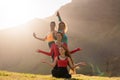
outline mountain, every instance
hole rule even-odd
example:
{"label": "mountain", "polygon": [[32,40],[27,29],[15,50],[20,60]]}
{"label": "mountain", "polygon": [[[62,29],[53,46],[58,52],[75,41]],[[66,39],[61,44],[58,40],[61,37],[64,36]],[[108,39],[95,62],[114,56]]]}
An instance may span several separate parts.
{"label": "mountain", "polygon": [[[120,0],[73,0],[72,2],[64,6],[59,10],[62,18],[63,20],[66,24],[68,28],[68,32],[67,33],[69,40],[69,49],[71,50],[77,47],[79,47],[83,49],[83,50],[72,55],[73,59],[75,62],[84,61],[88,63],[88,66],[84,67],[82,67],[78,70],[77,71],[78,73],[89,74],[93,74],[94,72],[92,71],[95,67],[96,66],[103,72],[110,74],[112,76],[120,76],[120,64],[117,63],[120,63],[120,44],[120,14]],[[45,58],[45,59],[50,60],[50,57],[37,53],[35,52],[38,48],[42,49],[46,51],[49,51],[47,44],[47,43],[34,39],[32,35],[34,31],[35,32],[39,35],[37,36],[43,37],[48,33],[49,29],[49,22],[55,20],[58,25],[58,23],[57,19],[55,15],[52,16],[43,20],[37,19],[35,19],[27,23],[14,28],[3,30],[0,31],[0,69],[3,70],[22,72],[37,73],[46,74],[50,73],[50,67],[43,64],[40,61]],[[91,64],[95,66],[93,68]]]}
{"label": "mountain", "polygon": [[120,36],[119,38],[120,32],[120,4],[119,6],[120,1],[118,0],[108,0],[110,1],[104,0],[73,0],[72,3],[69,4],[63,7],[59,10],[63,19],[67,24],[68,28],[69,44],[69,48],[80,47],[84,50],[79,53],[81,54],[74,54],[73,57],[77,62],[80,61],[85,61],[89,63],[89,64],[93,64],[95,66],[100,66],[98,67],[102,70],[100,71],[105,71],[109,73],[114,76],[115,75],[119,75],[120,71],[119,69],[120,65],[117,63],[120,63],[120,44]]}

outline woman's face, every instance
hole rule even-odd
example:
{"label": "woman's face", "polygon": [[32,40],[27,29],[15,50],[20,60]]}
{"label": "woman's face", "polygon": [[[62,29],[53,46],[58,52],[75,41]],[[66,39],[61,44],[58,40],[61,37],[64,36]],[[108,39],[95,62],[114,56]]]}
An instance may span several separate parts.
{"label": "woman's face", "polygon": [[62,35],[59,33],[58,32],[56,36],[58,41],[59,39],[61,42],[62,38]]}
{"label": "woman's face", "polygon": [[60,23],[59,25],[59,29],[63,31],[65,30],[65,24],[64,23]]}
{"label": "woman's face", "polygon": [[65,53],[65,51],[63,47],[60,47],[59,50],[60,55],[66,54]]}
{"label": "woman's face", "polygon": [[55,23],[52,22],[50,25],[51,29],[54,30],[55,28]]}

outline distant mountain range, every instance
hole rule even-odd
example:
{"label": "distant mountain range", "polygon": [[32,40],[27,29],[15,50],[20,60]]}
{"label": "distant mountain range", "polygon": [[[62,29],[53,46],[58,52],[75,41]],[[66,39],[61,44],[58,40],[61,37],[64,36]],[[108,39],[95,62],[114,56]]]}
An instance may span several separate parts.
{"label": "distant mountain range", "polygon": [[[71,50],[77,47],[81,47],[83,50],[72,55],[73,58],[75,62],[84,61],[86,61],[91,68],[90,64],[92,64],[99,67],[101,71],[106,72],[113,76],[119,76],[120,74],[120,45],[120,0],[74,0],[70,3],[66,5],[59,10],[62,18],[66,23],[68,28],[68,32],[67,33],[69,40],[69,49]],[[48,33],[49,29],[49,25],[50,21],[54,20],[55,15],[52,16],[44,20],[36,19],[35,19],[27,23],[14,28],[3,30],[0,31],[0,69],[2,70],[6,70],[20,72],[24,72],[37,73],[46,74],[50,73],[50,67],[45,65],[40,62],[40,60],[45,58],[49,60],[50,60],[50,58],[41,54],[35,52],[39,48],[44,50],[49,51],[47,44],[47,43],[39,41],[33,38],[32,33],[35,32],[39,35],[37,36],[43,37]],[[85,69],[89,67],[86,67],[81,69],[84,69],[76,71],[79,73],[92,73],[92,71],[87,69]],[[58,23],[56,19],[55,21]]]}

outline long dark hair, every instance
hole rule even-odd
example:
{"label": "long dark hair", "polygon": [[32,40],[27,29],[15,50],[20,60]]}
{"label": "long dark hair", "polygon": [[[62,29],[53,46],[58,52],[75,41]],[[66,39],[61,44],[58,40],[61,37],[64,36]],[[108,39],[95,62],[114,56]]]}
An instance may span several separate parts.
{"label": "long dark hair", "polygon": [[[63,33],[59,31],[56,33],[59,34],[62,36],[61,42],[63,38]],[[55,40],[57,40],[57,37],[55,35]]]}
{"label": "long dark hair", "polygon": [[71,59],[72,63],[72,65],[73,63],[74,65],[73,60],[67,47],[63,45],[61,46],[64,48],[65,52],[65,56],[69,57]]}
{"label": "long dark hair", "polygon": [[63,33],[60,31],[57,32],[59,35],[60,33],[63,38]]}
{"label": "long dark hair", "polygon": [[[64,22],[60,22],[59,24],[58,31],[62,31],[63,30],[65,33],[66,27],[66,26]],[[64,27],[64,31],[62,28]],[[63,26],[60,25],[63,24]]]}

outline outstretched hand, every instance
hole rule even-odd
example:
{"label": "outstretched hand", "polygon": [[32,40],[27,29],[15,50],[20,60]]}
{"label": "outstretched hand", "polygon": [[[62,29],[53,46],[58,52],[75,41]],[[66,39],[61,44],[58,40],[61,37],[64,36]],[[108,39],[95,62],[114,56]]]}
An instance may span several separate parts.
{"label": "outstretched hand", "polygon": [[81,48],[77,48],[77,51],[81,51],[83,49]]}
{"label": "outstretched hand", "polygon": [[42,63],[46,63],[46,60],[41,60]]}
{"label": "outstretched hand", "polygon": [[87,64],[84,62],[80,62],[80,63],[77,64],[80,65],[86,66]]}

